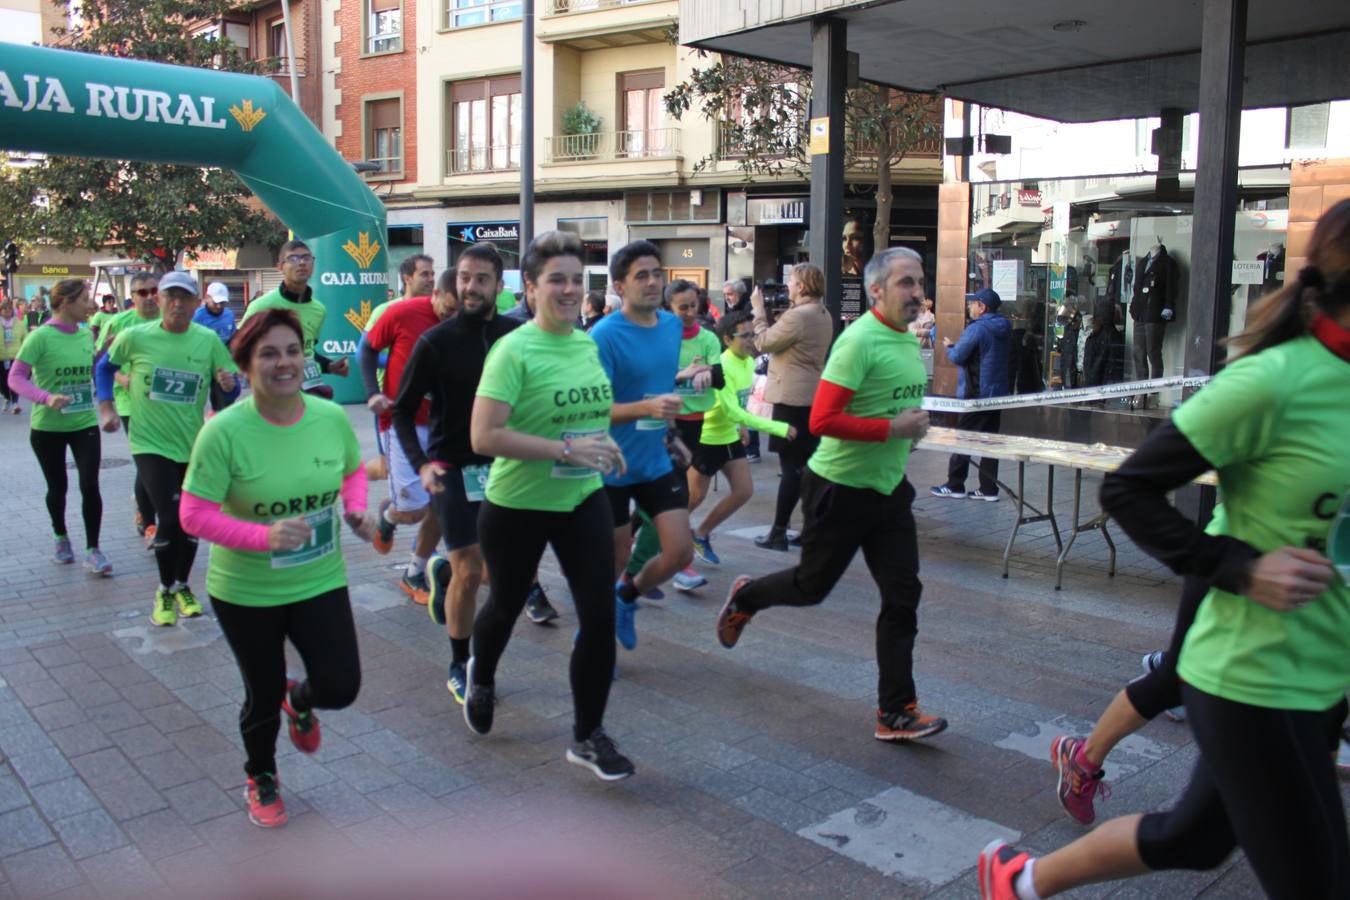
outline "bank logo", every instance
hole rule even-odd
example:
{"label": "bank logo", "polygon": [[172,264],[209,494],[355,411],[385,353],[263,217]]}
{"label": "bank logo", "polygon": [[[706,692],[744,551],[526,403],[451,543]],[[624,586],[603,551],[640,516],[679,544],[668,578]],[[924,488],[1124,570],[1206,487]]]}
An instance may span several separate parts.
{"label": "bank logo", "polygon": [[250,132],[267,114],[262,108],[254,109],[253,100],[242,100],[242,105],[232,105],[228,110],[246,133]]}
{"label": "bank logo", "polygon": [[372,313],[372,303],[368,300],[361,300],[359,306],[359,311],[355,308],[348,309],[344,315],[345,319],[360,333],[364,333]]}
{"label": "bank logo", "polygon": [[363,269],[369,267],[381,249],[381,244],[377,241],[371,243],[368,232],[358,232],[359,243],[354,243],[349,239],[343,246],[344,251]]}

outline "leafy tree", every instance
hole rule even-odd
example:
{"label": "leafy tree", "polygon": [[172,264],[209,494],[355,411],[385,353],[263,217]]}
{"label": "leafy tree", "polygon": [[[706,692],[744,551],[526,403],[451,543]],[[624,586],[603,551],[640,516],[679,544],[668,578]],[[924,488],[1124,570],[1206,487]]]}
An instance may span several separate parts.
{"label": "leafy tree", "polygon": [[[172,265],[178,254],[214,248],[236,248],[246,242],[278,244],[286,237],[283,226],[263,209],[237,175],[224,169],[73,157],[47,157],[34,166],[0,166],[0,200],[10,235],[24,244],[49,243],[68,249],[78,248],[95,251],[119,244],[126,256]],[[58,30],[57,44],[76,51],[256,74],[277,70],[277,60],[249,60],[246,51],[221,35],[193,33],[191,26],[217,22],[238,6],[234,0],[64,0],[62,6],[79,8],[76,26]]]}
{"label": "leafy tree", "polygon": [[[694,110],[719,126],[718,148],[695,165],[698,172],[723,159],[734,158],[747,181],[760,176],[809,175],[808,130],[811,71],[727,55],[693,71],[687,80],[677,85],[663,97],[668,113],[678,120]],[[865,82],[845,94],[845,168],[876,183],[877,216],[874,225],[874,245],[878,250],[888,246],[893,192],[893,171],[915,149],[942,137],[940,97],[911,93]]]}

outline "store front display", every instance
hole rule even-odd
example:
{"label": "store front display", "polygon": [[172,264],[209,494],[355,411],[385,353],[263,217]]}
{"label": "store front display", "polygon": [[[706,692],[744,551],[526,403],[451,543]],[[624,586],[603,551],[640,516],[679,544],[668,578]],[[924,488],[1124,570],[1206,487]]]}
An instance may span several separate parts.
{"label": "store front display", "polygon": [[523,290],[520,268],[521,251],[519,221],[501,221],[497,222],[451,223],[447,226],[449,267],[457,266],[459,257],[467,247],[480,243],[492,243],[501,255],[504,263],[503,280],[507,289],[517,292]]}

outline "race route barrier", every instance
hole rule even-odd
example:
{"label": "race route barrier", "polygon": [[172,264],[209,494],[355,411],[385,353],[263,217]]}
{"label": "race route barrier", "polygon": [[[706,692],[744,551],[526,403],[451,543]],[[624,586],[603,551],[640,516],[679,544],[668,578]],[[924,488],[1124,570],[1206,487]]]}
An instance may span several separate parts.
{"label": "race route barrier", "polygon": [[1210,375],[1196,376],[1177,376],[1088,387],[979,399],[961,399],[928,396],[923,399],[922,409],[932,412],[953,412],[962,413],[980,410],[998,410],[1012,408],[1053,405],[1109,399],[1157,392],[1170,389],[1199,387],[1210,381]]}

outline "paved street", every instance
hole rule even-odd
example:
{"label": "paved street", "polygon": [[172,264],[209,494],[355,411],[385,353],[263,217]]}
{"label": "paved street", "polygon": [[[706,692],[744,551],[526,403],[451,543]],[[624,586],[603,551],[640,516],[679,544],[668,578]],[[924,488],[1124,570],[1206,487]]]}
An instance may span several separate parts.
{"label": "paved street", "polygon": [[[565,669],[575,621],[553,558],[545,558],[544,581],[564,616],[555,628],[520,624],[497,677],[500,702],[492,736],[473,737],[444,688],[445,634],[398,592],[390,558],[349,540],[347,557],[362,651],[363,688],[353,709],[322,714],[324,745],[314,758],[300,758],[282,735],[279,772],[291,821],[283,830],[263,831],[246,820],[237,715],[243,688],[231,657],[210,616],[169,630],[153,630],[146,619],[156,571],[132,530],[130,458],[123,434],[104,439],[105,547],[117,577],[95,581],[80,568],[54,566],[39,473],[29,450],[26,414],[0,421],[0,454],[6,474],[0,584],[0,896],[143,894],[204,881],[223,893],[240,877],[355,870],[354,879],[427,865],[427,884],[457,885],[465,897],[494,876],[566,889],[565,866],[577,879],[636,878],[644,895],[682,897],[974,897],[976,853],[992,837],[1004,836],[1045,851],[1083,833],[1057,806],[1048,746],[1053,734],[1082,731],[1168,633],[1178,581],[1122,541],[1119,575],[1108,580],[1101,538],[1086,536],[1067,569],[1063,592],[1053,591],[1053,544],[1044,525],[1027,528],[1008,581],[1000,578],[998,560],[1014,506],[935,500],[925,492],[945,472],[946,458],[921,452],[914,460],[925,586],[916,674],[924,706],[951,719],[949,731],[924,745],[890,746],[873,740],[875,591],[859,558],[824,608],[763,613],[733,652],[718,647],[713,617],[734,574],[768,572],[786,561],[748,540],[767,521],[776,484],[776,459],[755,468],[758,496],[723,531],[717,546],[726,563],[703,592],[643,605],[638,651],[621,655],[606,726],[638,767],[636,778],[605,785],[563,759],[572,717]],[[1106,815],[1167,805],[1184,783],[1195,754],[1186,727],[1159,720],[1126,744],[1107,767],[1113,790]],[[1164,875],[1077,893],[1082,897],[1260,896],[1245,862],[1233,860],[1216,872]],[[368,416],[352,411],[368,456],[374,453]],[[81,546],[77,491],[72,487],[68,520]],[[203,594],[204,550],[193,585]],[[384,895],[413,895],[382,881]]]}

